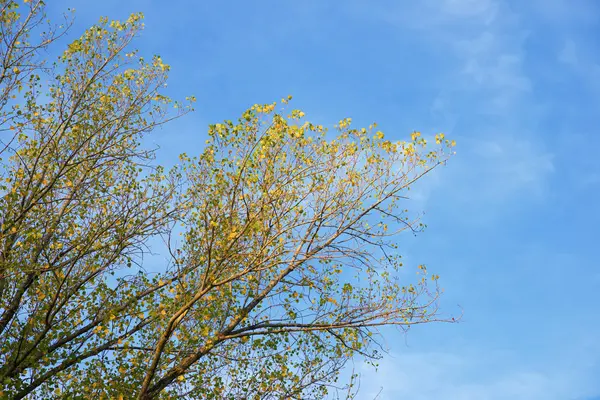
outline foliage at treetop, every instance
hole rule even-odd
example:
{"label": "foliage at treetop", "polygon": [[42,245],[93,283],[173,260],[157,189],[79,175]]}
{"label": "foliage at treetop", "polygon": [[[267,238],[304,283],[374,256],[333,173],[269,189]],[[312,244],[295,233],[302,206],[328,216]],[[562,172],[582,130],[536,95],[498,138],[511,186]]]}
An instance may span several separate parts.
{"label": "foliage at treetop", "polygon": [[[143,26],[141,13],[123,22],[103,19],[70,44],[54,64],[44,63],[44,51],[64,34],[64,28],[46,24],[43,1],[0,1],[0,140],[0,392],[5,398],[177,398],[220,399],[321,398],[336,394],[354,395],[353,385],[336,384],[340,370],[355,355],[377,360],[381,326],[407,327],[439,320],[437,275],[427,275],[425,267],[419,265],[417,281],[401,281],[397,239],[402,230],[417,231],[423,226],[401,207],[412,184],[448,158],[454,143],[437,134],[433,150],[417,131],[405,142],[389,142],[374,124],[367,129],[353,129],[350,118],[339,121],[334,132],[305,120],[303,111],[289,109],[288,101],[251,107],[239,119],[209,126],[207,144],[197,157],[181,154],[179,165],[168,171],[154,164],[154,151],[144,147],[141,140],[155,128],[192,110],[193,96],[178,104],[162,93],[170,68],[159,56],[146,60],[128,47]],[[159,239],[164,239],[168,252],[161,273],[149,274],[144,270],[144,258]]]}

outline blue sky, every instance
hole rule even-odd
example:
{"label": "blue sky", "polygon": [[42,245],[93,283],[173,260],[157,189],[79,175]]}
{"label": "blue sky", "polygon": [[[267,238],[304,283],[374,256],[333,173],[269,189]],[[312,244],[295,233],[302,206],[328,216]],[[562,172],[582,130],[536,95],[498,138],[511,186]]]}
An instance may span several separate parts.
{"label": "blue sky", "polygon": [[408,263],[426,263],[430,271],[439,274],[445,291],[442,305],[447,313],[465,313],[461,323],[419,326],[404,336],[390,330],[386,340],[391,352],[376,372],[357,363],[356,368],[362,374],[361,399],[372,399],[383,388],[378,399],[468,399],[589,400],[600,398],[600,264],[598,260],[600,172],[597,153],[600,145],[600,4],[593,0],[425,0],[421,1],[383,0],[334,2],[325,0],[285,1],[115,1],[53,0],[49,11],[54,17],[71,6],[77,9],[72,39],[101,15],[124,19],[130,12],[144,11],[147,28],[136,44],[145,55],[160,54],[172,67],[169,89],[174,96],[197,95],[197,111],[155,133],[152,139],[161,146],[160,161],[169,164],[180,151],[199,152],[209,123],[235,118],[248,106],[293,94],[295,107],[303,109],[312,120],[331,125],[346,116],[362,126],[376,120],[389,137],[403,140],[413,129],[432,134],[442,131],[458,142],[456,157],[416,186],[409,207],[424,212],[428,230],[414,239],[408,235],[399,243]]}

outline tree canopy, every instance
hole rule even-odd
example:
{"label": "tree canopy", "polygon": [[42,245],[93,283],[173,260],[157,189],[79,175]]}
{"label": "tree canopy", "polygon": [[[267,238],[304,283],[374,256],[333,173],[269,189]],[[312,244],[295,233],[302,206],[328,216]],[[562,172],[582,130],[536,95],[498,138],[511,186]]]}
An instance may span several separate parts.
{"label": "tree canopy", "polygon": [[[331,130],[306,120],[303,111],[290,109],[289,97],[277,103],[251,106],[238,120],[210,125],[206,143],[196,156],[182,154],[177,166],[168,170],[155,164],[155,151],[142,143],[145,136],[155,128],[192,110],[193,96],[180,103],[163,94],[170,68],[158,55],[146,60],[129,46],[143,26],[141,13],[132,15],[125,22],[102,19],[69,44],[54,64],[45,61],[47,47],[61,44],[70,16],[62,26],[46,25],[43,1],[0,1],[0,164],[0,392],[6,398],[178,398],[219,399],[322,398],[336,393],[351,396],[355,388],[337,382],[340,371],[351,357],[379,358],[380,326],[407,327],[439,320],[437,278],[418,265],[418,280],[401,274],[402,263],[396,245],[400,232],[421,230],[420,220],[402,206],[411,185],[448,158],[455,143],[437,134],[432,148],[418,131],[406,141],[389,141],[377,127],[353,128],[350,119],[343,119]],[[149,273],[143,264],[156,246],[163,250],[161,271]]]}

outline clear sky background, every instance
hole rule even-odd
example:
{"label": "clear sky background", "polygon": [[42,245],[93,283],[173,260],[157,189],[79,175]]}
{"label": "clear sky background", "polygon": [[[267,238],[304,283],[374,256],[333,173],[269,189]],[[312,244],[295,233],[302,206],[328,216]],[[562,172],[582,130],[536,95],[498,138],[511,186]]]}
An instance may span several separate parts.
{"label": "clear sky background", "polygon": [[51,0],[49,11],[54,18],[69,7],[76,7],[76,23],[68,38],[74,39],[101,15],[124,20],[130,12],[141,11],[146,14],[146,29],[136,44],[143,55],[160,54],[172,67],[169,91],[176,97],[197,95],[197,111],[153,134],[152,140],[161,146],[159,161],[170,165],[178,152],[199,153],[206,136],[207,124],[235,118],[253,103],[273,102],[291,93],[294,107],[303,109],[311,120],[331,126],[343,117],[352,117],[358,126],[376,121],[391,139],[404,139],[415,129],[431,135],[441,131],[458,142],[456,157],[416,186],[409,208],[424,212],[428,230],[416,238],[406,234],[399,243],[408,265],[427,264],[430,272],[440,274],[445,293],[441,303],[446,314],[465,314],[460,324],[423,325],[405,335],[389,330],[386,341],[390,351],[377,372],[358,364],[354,367],[362,374],[361,399],[404,399],[413,400],[461,399],[600,400],[600,263],[597,256],[600,236],[600,2],[593,0],[357,0],[249,1]]}

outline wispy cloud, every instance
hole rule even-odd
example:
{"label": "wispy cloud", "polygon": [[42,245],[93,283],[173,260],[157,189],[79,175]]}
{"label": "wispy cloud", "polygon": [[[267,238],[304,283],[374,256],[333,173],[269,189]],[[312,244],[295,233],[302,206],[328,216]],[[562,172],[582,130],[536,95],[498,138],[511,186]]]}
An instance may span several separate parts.
{"label": "wispy cloud", "polygon": [[[360,399],[393,400],[397,399],[426,400],[451,399],[456,400],[504,400],[508,399],[521,400],[551,400],[582,399],[597,394],[593,377],[585,371],[586,365],[579,366],[570,360],[557,361],[548,365],[531,365],[514,352],[482,350],[477,352],[471,350],[463,354],[434,352],[400,354],[392,354],[381,362],[377,371],[366,365],[361,374],[361,386]],[[585,364],[591,360],[580,360]]]}
{"label": "wispy cloud", "polygon": [[522,197],[541,196],[548,176],[554,170],[552,154],[545,150],[542,145],[526,140],[507,135],[499,135],[495,138],[482,139],[471,142],[470,154],[466,157],[465,161],[457,160],[457,169],[459,174],[457,192],[468,196],[472,196],[487,206],[497,205],[515,197]]}
{"label": "wispy cloud", "polygon": [[436,124],[458,140],[458,156],[450,162],[448,174],[454,178],[447,185],[437,171],[416,187],[412,197],[421,202],[426,202],[435,190],[444,190],[444,200],[452,198],[472,211],[477,208],[488,213],[495,212],[493,206],[520,198],[540,198],[547,181],[554,169],[553,156],[545,147],[541,135],[536,132],[539,110],[532,93],[532,81],[524,67],[528,32],[522,23],[522,18],[503,0],[445,0],[420,2],[409,5],[405,3],[378,3],[370,16],[395,26],[404,34],[414,33],[429,46],[445,53],[450,61],[442,68],[448,79],[440,85],[438,95],[431,104],[431,112]]}

